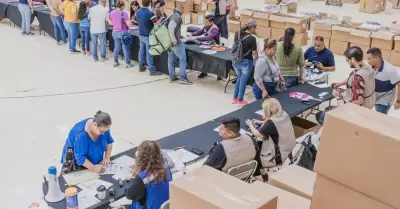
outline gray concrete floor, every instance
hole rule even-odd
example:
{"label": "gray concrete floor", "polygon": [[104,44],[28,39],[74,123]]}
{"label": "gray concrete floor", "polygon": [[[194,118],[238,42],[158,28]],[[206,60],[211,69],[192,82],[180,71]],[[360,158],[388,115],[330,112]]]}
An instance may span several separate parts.
{"label": "gray concrete floor", "polygon": [[[42,175],[46,173],[48,166],[59,165],[62,148],[69,130],[74,124],[84,118],[92,116],[98,109],[110,113],[113,119],[112,134],[115,139],[113,155],[138,145],[141,141],[149,139],[154,140],[181,131],[237,109],[238,108],[230,103],[232,92],[232,85],[229,86],[227,95],[223,93],[224,83],[213,78],[197,80],[195,72],[189,72],[189,78],[194,81],[194,85],[190,86],[169,83],[167,76],[151,77],[146,73],[139,73],[138,68],[126,69],[122,66],[113,69],[111,61],[104,63],[94,63],[90,56],[71,55],[66,46],[58,46],[51,38],[37,35],[32,37],[21,36],[18,28],[11,27],[5,23],[0,23],[0,117],[0,133],[3,143],[0,159],[1,165],[0,184],[3,188],[0,192],[0,209],[26,209],[31,202],[41,202],[40,208],[48,208],[42,201],[41,187]],[[355,19],[380,21],[400,19],[399,10],[389,10],[380,14],[373,15],[358,12],[357,5],[346,5],[342,8],[325,6],[323,2],[312,2],[304,0],[298,3],[300,12],[315,12],[319,11],[351,16]],[[343,57],[336,56],[337,71],[331,75],[330,82],[345,79],[350,70]],[[261,8],[263,1],[259,0],[245,1],[239,0],[239,7]],[[391,116],[400,117],[399,111],[390,111]],[[250,92],[248,100],[254,100]]]}

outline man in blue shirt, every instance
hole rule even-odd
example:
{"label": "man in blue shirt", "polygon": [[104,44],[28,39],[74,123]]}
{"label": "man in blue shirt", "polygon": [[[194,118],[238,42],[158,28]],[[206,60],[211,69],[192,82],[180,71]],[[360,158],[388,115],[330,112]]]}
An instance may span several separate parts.
{"label": "man in blue shirt", "polygon": [[146,70],[144,61],[146,60],[147,62],[147,66],[151,76],[158,76],[162,75],[162,72],[156,70],[155,67],[154,61],[154,57],[150,55],[148,51],[150,48],[149,39],[149,35],[154,26],[152,19],[154,15],[154,13],[150,11],[149,6],[150,8],[151,0],[142,0],[142,3],[143,7],[142,7],[136,12],[136,16],[138,24],[139,32],[140,47],[139,52],[139,70],[140,72],[144,72]]}
{"label": "man in blue shirt", "polygon": [[320,36],[316,36],[314,40],[314,46],[307,49],[304,55],[305,60],[307,60],[306,65],[308,66],[312,66],[310,65],[314,64],[314,66],[320,70],[325,71],[335,71],[335,63],[333,54],[330,50],[325,47],[324,42],[324,38]]}
{"label": "man in blue shirt", "polygon": [[381,50],[377,48],[372,48],[367,51],[367,56],[369,64],[377,71],[375,77],[375,91],[376,95],[375,110],[380,113],[387,114],[394,103],[394,109],[396,110],[400,108],[400,92],[397,88],[397,94],[396,91],[396,86],[400,88],[400,76],[398,70],[394,66],[387,62],[383,60]]}

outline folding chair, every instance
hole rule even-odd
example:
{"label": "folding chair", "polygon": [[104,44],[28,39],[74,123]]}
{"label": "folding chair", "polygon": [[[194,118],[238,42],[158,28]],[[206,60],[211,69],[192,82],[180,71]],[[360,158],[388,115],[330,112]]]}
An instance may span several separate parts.
{"label": "folding chair", "polygon": [[256,169],[258,164],[257,161],[253,160],[248,162],[247,162],[240,165],[229,168],[227,172],[228,175],[234,176],[244,181],[249,182],[249,181],[253,175]]}
{"label": "folding chair", "polygon": [[168,199],[167,201],[163,203],[160,207],[160,209],[170,209],[170,202]]}

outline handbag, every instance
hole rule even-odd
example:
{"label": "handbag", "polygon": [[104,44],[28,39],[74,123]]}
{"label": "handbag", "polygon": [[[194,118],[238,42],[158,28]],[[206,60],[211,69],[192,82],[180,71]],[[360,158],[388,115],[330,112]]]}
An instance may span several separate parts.
{"label": "handbag", "polygon": [[285,88],[282,88],[282,85],[280,81],[281,80],[277,81],[279,82],[275,81],[271,68],[271,67],[267,59],[267,58],[264,57],[265,60],[268,67],[268,72],[271,76],[272,83],[275,83],[276,82],[277,84],[275,88],[276,91],[279,92],[285,90]]}
{"label": "handbag", "polygon": [[[128,32],[122,32],[122,36],[121,38],[124,45],[128,45],[129,46],[133,44],[133,40],[132,35]],[[121,11],[121,29],[123,29],[124,25],[125,24],[126,24],[124,20],[124,13],[125,12]]]}

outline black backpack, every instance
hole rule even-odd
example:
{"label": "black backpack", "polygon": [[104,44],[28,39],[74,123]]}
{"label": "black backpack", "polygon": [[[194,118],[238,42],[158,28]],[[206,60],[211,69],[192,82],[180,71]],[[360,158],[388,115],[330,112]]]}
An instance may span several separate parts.
{"label": "black backpack", "polygon": [[[310,135],[300,144],[302,144],[302,148],[304,148],[303,152],[301,154],[300,159],[297,164],[299,166],[307,169],[312,171],[314,170],[314,166],[317,154],[317,149],[311,141],[311,135]],[[296,161],[293,156],[291,151],[288,156],[288,157],[290,160],[290,164],[294,164],[294,161]]]}
{"label": "black backpack", "polygon": [[252,51],[250,49],[248,52],[244,52],[243,45],[243,41],[248,38],[252,36],[250,35],[246,35],[242,38],[239,36],[241,36],[241,32],[239,30],[238,35],[238,40],[233,44],[232,49],[231,60],[235,62],[239,62],[243,61],[246,56]]}

